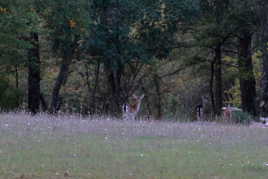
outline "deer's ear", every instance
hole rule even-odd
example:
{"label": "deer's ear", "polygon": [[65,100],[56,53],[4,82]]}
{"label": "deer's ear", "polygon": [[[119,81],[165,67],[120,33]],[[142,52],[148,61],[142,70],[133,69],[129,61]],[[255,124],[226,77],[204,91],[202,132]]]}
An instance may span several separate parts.
{"label": "deer's ear", "polygon": [[140,97],[140,101],[141,100],[144,98],[144,94],[143,93]]}

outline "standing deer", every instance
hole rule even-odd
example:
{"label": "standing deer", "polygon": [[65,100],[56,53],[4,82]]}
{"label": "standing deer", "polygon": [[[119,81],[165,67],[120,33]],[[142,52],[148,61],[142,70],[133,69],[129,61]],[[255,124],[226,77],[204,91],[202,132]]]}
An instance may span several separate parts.
{"label": "standing deer", "polygon": [[224,119],[231,119],[232,117],[233,112],[238,111],[242,111],[242,109],[236,107],[232,107],[228,105],[227,107],[222,107],[223,115]]}
{"label": "standing deer", "polygon": [[139,96],[139,97],[135,95],[132,95],[131,99],[130,97],[129,103],[123,105],[123,119],[126,120],[135,120],[136,117],[138,112],[139,112],[140,107],[142,99],[144,98],[144,95]]}

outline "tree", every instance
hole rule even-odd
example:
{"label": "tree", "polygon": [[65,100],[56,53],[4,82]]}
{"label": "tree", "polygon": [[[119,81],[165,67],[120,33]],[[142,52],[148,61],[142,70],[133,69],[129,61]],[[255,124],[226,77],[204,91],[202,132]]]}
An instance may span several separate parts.
{"label": "tree", "polygon": [[50,39],[52,43],[52,48],[55,52],[56,56],[61,58],[60,69],[53,88],[51,100],[50,113],[56,113],[60,108],[62,103],[62,99],[60,96],[60,91],[63,85],[66,84],[68,77],[70,65],[73,63],[74,58],[79,55],[79,40],[81,40],[83,35],[87,32],[87,25],[90,21],[88,14],[88,6],[90,6],[89,1],[83,0],[75,1],[77,0],[62,0],[54,1],[44,1],[40,2],[44,9],[44,13],[42,14],[46,22],[45,22],[50,31]]}
{"label": "tree", "polygon": [[[22,3],[19,1],[13,1],[12,3],[8,2],[2,5],[4,7],[0,7],[0,13],[2,21],[2,27],[0,35],[3,40],[1,45],[3,50],[1,54],[5,61],[5,65],[11,65],[15,69],[16,77],[16,88],[19,88],[18,79],[18,72],[17,72],[19,65],[27,63],[24,57],[26,51],[28,51],[28,66],[29,70],[28,77],[28,108],[30,112],[35,113],[39,111],[40,91],[40,68],[39,66],[40,62],[39,51],[38,36],[36,28],[39,21],[37,21],[36,16],[35,10],[31,6],[29,7],[28,1]],[[18,11],[15,5],[18,5],[22,8]]]}
{"label": "tree", "polygon": [[[30,1],[31,5],[26,8],[28,16],[28,23],[29,27],[28,34],[26,34],[24,38],[30,43],[31,46],[27,51],[28,64],[27,62],[28,70],[28,107],[29,111],[33,114],[36,114],[40,109],[40,103],[42,98],[41,93],[40,83],[41,79],[41,68],[40,45],[39,34],[41,30],[39,27],[40,27],[42,22],[41,21],[40,15],[42,15],[38,13],[38,6],[36,5],[37,1],[35,0],[34,1]],[[28,5],[27,2],[26,5]]]}
{"label": "tree", "polygon": [[222,63],[223,53],[223,48],[228,40],[232,37],[234,33],[234,29],[228,25],[230,18],[229,5],[229,1],[214,0],[212,1],[200,1],[201,11],[202,16],[199,23],[197,23],[197,29],[201,31],[197,33],[196,37],[200,46],[204,48],[204,47],[212,53],[214,57],[210,62],[211,79],[210,80],[210,92],[212,107],[214,114],[218,116],[221,115],[222,108],[223,104],[223,82],[222,71],[223,67]]}
{"label": "tree", "polygon": [[234,19],[235,25],[239,26],[238,31],[238,60],[239,78],[240,82],[241,100],[241,106],[243,110],[254,116],[258,115],[257,114],[256,105],[256,84],[255,77],[253,72],[252,53],[252,39],[256,26],[256,12],[254,8],[255,6],[255,1],[244,1],[238,5],[234,8],[235,14],[234,12],[235,17]]}
{"label": "tree", "polygon": [[[251,52],[252,35],[256,26],[254,23],[256,21],[255,16],[256,12],[254,10],[255,1],[247,1],[239,2],[235,0],[221,1],[216,0],[212,1],[202,1],[201,6],[203,10],[203,20],[201,23],[201,35],[196,39],[201,39],[201,46],[205,46],[214,51],[214,57],[211,63],[212,74],[215,74],[215,86],[215,90],[211,89],[211,95],[213,100],[215,95],[215,114],[220,115],[223,102],[223,89],[224,91],[222,76],[222,58],[225,55],[229,55],[235,43],[234,39],[238,39],[237,43],[238,49],[237,53],[238,55],[238,69],[240,73],[240,85],[242,106],[243,110],[252,114],[252,115],[256,115],[256,108],[255,104],[256,92],[255,82],[252,63]],[[214,87],[214,80],[212,75],[211,80],[211,87]]]}
{"label": "tree", "polygon": [[251,33],[247,31],[242,31],[244,32],[240,32],[239,41],[239,48],[238,63],[239,67],[240,83],[241,99],[242,109],[247,112],[248,112],[254,116],[258,115],[257,114],[256,107],[256,84],[254,75],[253,71],[252,56],[251,49],[252,37],[252,33]]}
{"label": "tree", "polygon": [[[120,113],[122,104],[126,102],[129,96],[131,96],[136,89],[141,87],[142,78],[137,78],[142,70],[145,64],[150,64],[156,59],[165,59],[173,49],[179,47],[177,43],[176,34],[178,29],[179,23],[183,23],[187,18],[192,16],[186,14],[193,13],[191,8],[195,5],[194,1],[186,1],[180,2],[168,0],[162,1],[157,0],[151,1],[144,1],[136,0],[134,1],[105,0],[101,1],[93,1],[91,14],[94,24],[91,25],[91,32],[84,46],[88,54],[99,58],[104,67],[106,74],[106,103],[108,109],[107,113],[116,114]],[[128,73],[130,71],[133,73]]]}
{"label": "tree", "polygon": [[37,32],[31,32],[30,35],[29,40],[32,46],[29,50],[28,48],[28,105],[29,111],[33,114],[37,114],[35,113],[39,112],[40,102],[41,97],[40,86],[40,64],[39,43],[39,37]]}
{"label": "tree", "polygon": [[268,43],[268,10],[267,12],[268,5],[267,1],[257,1],[258,4],[257,9],[258,20],[260,29],[259,33],[260,41],[260,49],[262,56],[261,55],[262,61],[262,73],[263,75],[261,87],[262,89],[261,104],[262,110],[261,112],[263,116],[267,116],[268,114],[268,49],[267,51]]}

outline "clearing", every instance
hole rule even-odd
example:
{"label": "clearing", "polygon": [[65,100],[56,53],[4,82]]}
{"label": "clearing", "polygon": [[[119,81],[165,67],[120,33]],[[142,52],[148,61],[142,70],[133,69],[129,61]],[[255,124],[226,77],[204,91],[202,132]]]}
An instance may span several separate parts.
{"label": "clearing", "polygon": [[267,178],[268,174],[268,137],[268,128],[263,128],[256,126],[247,126],[231,125],[203,122],[190,123],[168,122],[130,121],[110,120],[106,119],[100,120],[82,119],[76,116],[65,116],[53,117],[46,115],[38,115],[34,117],[21,113],[0,114],[0,179],[63,179],[67,178],[72,179],[162,179],[193,179],[204,178],[208,179],[237,178]]}

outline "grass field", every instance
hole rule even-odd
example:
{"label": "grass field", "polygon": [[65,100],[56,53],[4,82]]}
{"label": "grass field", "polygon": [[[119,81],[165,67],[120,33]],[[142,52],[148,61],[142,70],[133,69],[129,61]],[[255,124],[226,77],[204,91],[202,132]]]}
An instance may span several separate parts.
{"label": "grass field", "polygon": [[55,118],[44,115],[32,117],[22,114],[0,114],[0,179],[14,178],[19,179],[63,179],[67,178],[74,179],[148,179],[195,179],[249,178],[268,178],[268,167],[264,165],[268,160],[268,129],[255,126],[242,126],[211,123],[190,123],[125,121],[80,119],[74,116],[62,116]]}

